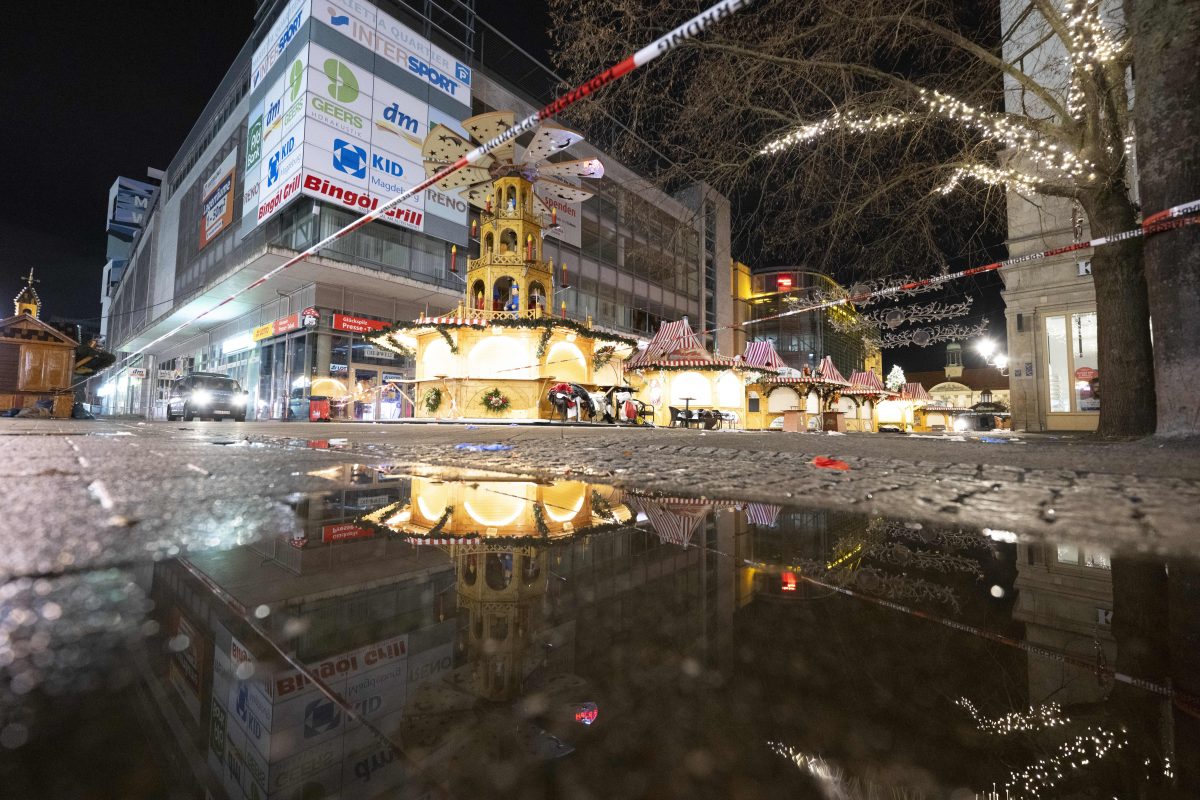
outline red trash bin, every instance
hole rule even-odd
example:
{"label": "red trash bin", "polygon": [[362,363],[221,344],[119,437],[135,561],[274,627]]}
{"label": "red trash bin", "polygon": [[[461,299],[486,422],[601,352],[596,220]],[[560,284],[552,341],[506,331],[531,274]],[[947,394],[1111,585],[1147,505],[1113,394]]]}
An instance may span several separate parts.
{"label": "red trash bin", "polygon": [[330,421],[330,402],[328,397],[310,396],[309,421]]}

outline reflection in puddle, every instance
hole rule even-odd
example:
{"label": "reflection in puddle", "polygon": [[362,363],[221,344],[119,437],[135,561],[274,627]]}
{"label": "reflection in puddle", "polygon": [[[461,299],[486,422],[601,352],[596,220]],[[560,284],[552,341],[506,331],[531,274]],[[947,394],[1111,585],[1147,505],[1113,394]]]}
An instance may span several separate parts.
{"label": "reflection in puddle", "polygon": [[[577,481],[535,482],[481,472],[465,474],[340,465],[309,473],[329,483],[326,492],[292,498],[296,523],[252,544],[145,565],[130,596],[128,578],[95,593],[56,594],[51,608],[33,583],[3,595],[0,658],[9,686],[0,727],[0,778],[34,796],[54,752],[86,766],[101,744],[81,737],[53,738],[69,719],[94,718],[114,702],[133,711],[99,723],[106,742],[120,741],[154,769],[141,777],[145,798],[170,785],[215,798],[519,797],[1191,797],[1198,792],[1198,735],[1195,563],[1127,558],[1072,543],[1018,542],[986,533],[771,505],[666,497]],[[104,699],[62,683],[63,674],[95,674],[72,634],[84,620],[113,621],[117,645],[137,653]],[[76,766],[56,776],[62,797],[124,784],[128,777],[120,763],[101,771]],[[43,701],[52,686],[61,702],[57,711]]]}

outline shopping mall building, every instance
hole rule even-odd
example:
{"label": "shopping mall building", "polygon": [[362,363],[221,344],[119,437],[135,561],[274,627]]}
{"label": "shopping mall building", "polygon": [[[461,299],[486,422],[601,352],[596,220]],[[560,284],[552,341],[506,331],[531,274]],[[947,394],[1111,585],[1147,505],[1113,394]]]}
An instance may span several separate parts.
{"label": "shopping mall building", "polygon": [[[356,402],[341,404],[344,416],[373,419],[407,416],[411,411],[403,392],[387,390],[413,375],[411,361],[371,345],[364,336],[392,322],[453,308],[463,294],[462,265],[479,251],[470,234],[473,211],[459,195],[432,189],[249,291],[255,280],[383,201],[425,178],[420,143],[438,122],[461,131],[460,121],[484,111],[512,109],[522,116],[550,98],[551,72],[474,16],[471,0],[433,0],[412,4],[393,0],[259,0],[255,29],[163,175],[121,269],[106,268],[103,292],[107,348],[130,357],[97,388],[105,412],[163,417],[170,381],[192,370],[228,374],[249,390],[253,417],[276,420],[305,413],[315,383],[338,386]],[[649,336],[661,322],[687,316],[695,327],[709,331],[729,324],[732,313],[728,201],[700,183],[669,196],[585,142],[572,146],[565,158],[602,157],[607,175],[589,186],[596,196],[577,204],[555,202],[559,225],[545,249],[571,275],[570,288],[556,291],[570,315],[621,332]],[[709,345],[731,354],[739,345],[728,330],[710,337]],[[236,293],[237,297],[195,323],[188,321]],[[451,246],[457,246],[458,274],[451,270]]]}

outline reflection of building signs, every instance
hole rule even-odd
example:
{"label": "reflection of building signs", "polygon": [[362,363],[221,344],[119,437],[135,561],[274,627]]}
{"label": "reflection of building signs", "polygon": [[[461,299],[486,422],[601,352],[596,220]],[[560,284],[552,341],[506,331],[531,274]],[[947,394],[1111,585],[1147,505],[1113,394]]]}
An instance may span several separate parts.
{"label": "reflection of building signs", "polygon": [[330,700],[323,697],[308,704],[305,709],[304,728],[304,738],[311,738],[336,729],[341,723],[341,710]]}

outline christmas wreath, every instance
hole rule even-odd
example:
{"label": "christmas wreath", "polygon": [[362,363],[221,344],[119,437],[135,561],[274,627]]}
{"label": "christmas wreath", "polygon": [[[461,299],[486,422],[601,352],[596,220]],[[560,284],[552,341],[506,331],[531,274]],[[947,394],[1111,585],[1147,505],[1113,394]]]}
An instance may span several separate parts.
{"label": "christmas wreath", "polygon": [[494,413],[498,413],[508,410],[510,406],[509,398],[498,388],[494,388],[483,395],[481,403],[486,411]]}
{"label": "christmas wreath", "polygon": [[436,412],[441,405],[442,401],[442,390],[437,387],[430,387],[423,395],[422,400],[425,410],[430,413]]}

